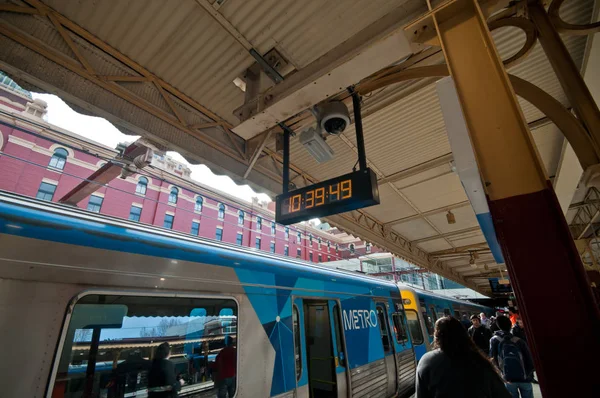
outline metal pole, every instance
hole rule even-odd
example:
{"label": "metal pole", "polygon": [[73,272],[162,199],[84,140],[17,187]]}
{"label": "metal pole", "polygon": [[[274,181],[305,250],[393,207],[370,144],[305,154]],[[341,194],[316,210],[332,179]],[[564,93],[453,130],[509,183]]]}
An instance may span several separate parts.
{"label": "metal pole", "polygon": [[284,129],[283,144],[284,148],[283,149],[283,193],[287,193],[289,189],[289,169],[290,147],[290,133],[288,128]]}
{"label": "metal pole", "polygon": [[358,94],[352,89],[352,95],[354,116],[354,120],[356,135],[357,146],[358,154],[358,158],[360,170],[367,170],[367,162],[366,158],[364,142],[362,121],[361,110],[360,98]]}
{"label": "metal pole", "polygon": [[543,5],[536,1],[529,4],[529,15],[538,32],[538,38],[551,65],[571,105],[580,119],[587,128],[595,144],[597,150],[600,143],[600,111],[570,54],[564,44],[560,36],[554,27]]}
{"label": "metal pole", "polygon": [[[598,391],[598,363],[572,360],[576,358],[600,358],[600,313],[595,305],[591,290],[579,255],[551,184],[547,178],[513,89],[498,53],[477,0],[464,0],[456,2],[434,14],[434,22],[454,85],[485,189],[493,223],[519,303],[543,396],[547,398],[562,398],[573,394],[573,388],[564,380],[577,380],[577,396],[596,396]],[[557,327],[555,318],[548,316],[548,303],[552,303],[552,313],[568,315],[569,327]],[[556,344],[568,340],[570,344]]]}

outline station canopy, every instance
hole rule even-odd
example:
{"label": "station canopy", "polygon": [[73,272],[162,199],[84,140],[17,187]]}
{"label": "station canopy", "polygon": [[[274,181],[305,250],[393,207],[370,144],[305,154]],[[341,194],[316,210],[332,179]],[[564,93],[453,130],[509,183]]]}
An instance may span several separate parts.
{"label": "station canopy", "polygon": [[[297,133],[316,123],[310,107],[334,99],[344,101],[352,114],[352,101],[346,87],[356,84],[358,90],[384,68],[394,66],[398,71],[443,64],[445,60],[435,37],[414,40],[407,48],[398,37],[415,35],[413,23],[429,13],[426,0],[349,0],[345,1],[247,0],[157,0],[135,1],[109,0],[0,0],[0,68],[28,90],[55,93],[80,112],[106,118],[125,133],[146,136],[160,149],[177,151],[193,163],[207,164],[214,172],[231,176],[236,181],[272,195],[282,192],[282,157],[279,145],[282,122]],[[380,88],[361,97],[367,164],[377,174],[382,204],[326,218],[329,223],[416,264],[480,292],[489,295],[489,278],[505,274],[505,265],[495,263],[457,174],[453,170],[453,159],[435,87],[438,77],[421,77],[417,72],[414,78]],[[291,141],[291,181],[297,188],[350,172],[357,161],[356,137],[353,123],[340,135],[326,138],[335,154],[332,160],[319,164],[298,141],[298,133]],[[507,65],[508,72],[539,87],[568,108],[566,97],[539,42]],[[536,107],[520,98],[520,103],[548,175],[553,178],[558,172],[564,140],[562,132]],[[527,30],[493,21],[520,14],[519,6],[509,7],[509,1],[482,1],[499,54],[506,61],[527,46]],[[572,24],[588,23],[594,7],[594,0],[566,0],[559,11],[562,18]],[[584,64],[587,36],[562,36],[565,44],[579,68]],[[449,210],[456,221],[449,224]],[[448,2],[432,1],[435,7]]]}

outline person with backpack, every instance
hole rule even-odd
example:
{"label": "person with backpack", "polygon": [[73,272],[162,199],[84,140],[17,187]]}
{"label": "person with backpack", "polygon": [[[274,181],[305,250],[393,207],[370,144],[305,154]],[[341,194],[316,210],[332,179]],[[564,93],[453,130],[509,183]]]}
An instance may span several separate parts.
{"label": "person with backpack", "polygon": [[496,332],[490,341],[490,356],[495,365],[498,367],[506,383],[506,386],[513,398],[533,398],[533,388],[531,382],[534,370],[533,361],[531,354],[525,341],[511,334],[510,332],[512,324],[510,319],[505,316],[500,316],[495,320],[500,330]]}

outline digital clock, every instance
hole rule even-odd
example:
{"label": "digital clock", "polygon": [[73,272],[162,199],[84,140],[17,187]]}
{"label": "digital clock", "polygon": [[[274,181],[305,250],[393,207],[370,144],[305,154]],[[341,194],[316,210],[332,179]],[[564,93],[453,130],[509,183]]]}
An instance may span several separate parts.
{"label": "digital clock", "polygon": [[354,172],[276,196],[276,222],[286,225],[314,218],[336,214],[369,206],[379,204],[379,195],[376,174],[369,168]]}

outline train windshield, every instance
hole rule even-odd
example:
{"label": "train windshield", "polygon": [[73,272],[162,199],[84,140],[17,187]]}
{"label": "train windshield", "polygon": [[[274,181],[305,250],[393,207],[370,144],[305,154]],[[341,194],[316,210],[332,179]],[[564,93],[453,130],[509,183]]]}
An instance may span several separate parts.
{"label": "train windshield", "polygon": [[238,303],[228,298],[196,298],[114,295],[88,295],[80,299],[75,305],[66,330],[66,335],[57,367],[54,384],[51,388],[53,397],[121,397],[145,395],[153,391],[178,391],[181,396],[214,389],[213,381],[217,372],[221,372],[220,376],[235,379],[237,358],[236,348]]}

